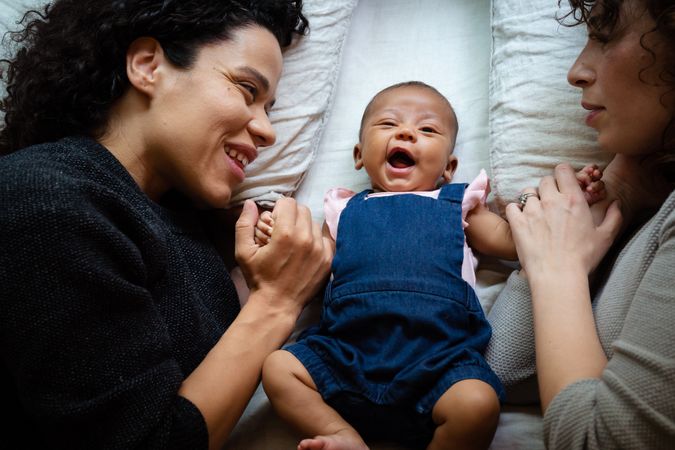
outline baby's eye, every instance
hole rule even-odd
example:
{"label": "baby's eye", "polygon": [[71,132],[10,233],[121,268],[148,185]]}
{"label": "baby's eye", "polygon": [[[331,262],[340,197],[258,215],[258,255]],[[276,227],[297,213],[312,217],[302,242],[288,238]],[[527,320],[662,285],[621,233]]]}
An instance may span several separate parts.
{"label": "baby's eye", "polygon": [[429,133],[436,133],[436,130],[432,127],[425,126],[427,127],[423,127],[420,129],[422,132]]}

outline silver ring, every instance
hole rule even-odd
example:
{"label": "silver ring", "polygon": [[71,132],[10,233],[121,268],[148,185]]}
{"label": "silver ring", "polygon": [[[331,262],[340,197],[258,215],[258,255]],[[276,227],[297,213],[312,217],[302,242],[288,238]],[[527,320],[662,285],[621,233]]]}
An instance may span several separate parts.
{"label": "silver ring", "polygon": [[521,207],[524,207],[526,204],[528,198],[532,196],[537,196],[537,194],[533,193],[522,193],[518,198],[519,204],[520,202]]}

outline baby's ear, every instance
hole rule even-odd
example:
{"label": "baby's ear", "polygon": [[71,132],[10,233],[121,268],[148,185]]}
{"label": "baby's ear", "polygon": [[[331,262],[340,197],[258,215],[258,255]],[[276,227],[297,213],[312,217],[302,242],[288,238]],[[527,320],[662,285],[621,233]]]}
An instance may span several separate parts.
{"label": "baby's ear", "polygon": [[354,164],[356,170],[359,170],[363,168],[363,163],[361,147],[361,143],[359,143],[355,145],[353,150]]}
{"label": "baby's ear", "polygon": [[450,183],[456,170],[458,165],[458,161],[457,157],[450,153],[447,164],[442,176],[446,183]]}

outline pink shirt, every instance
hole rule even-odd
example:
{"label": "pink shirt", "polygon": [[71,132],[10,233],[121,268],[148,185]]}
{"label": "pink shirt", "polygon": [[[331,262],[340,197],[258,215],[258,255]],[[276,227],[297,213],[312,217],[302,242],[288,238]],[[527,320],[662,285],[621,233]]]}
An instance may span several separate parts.
{"label": "pink shirt", "polygon": [[[336,240],[340,214],[350,200],[356,193],[348,189],[340,188],[333,188],[328,191],[324,198],[324,208],[325,220],[329,228],[331,236]],[[480,204],[486,205],[487,196],[490,192],[489,181],[485,170],[481,169],[479,175],[470,183],[465,191],[462,203],[462,220],[463,228],[467,227],[466,217],[469,211]],[[475,288],[475,269],[477,265],[477,259],[464,239],[464,257],[462,267],[462,278]],[[379,192],[369,194],[368,198],[405,194],[412,194],[437,198],[440,189],[432,191],[392,192]]]}

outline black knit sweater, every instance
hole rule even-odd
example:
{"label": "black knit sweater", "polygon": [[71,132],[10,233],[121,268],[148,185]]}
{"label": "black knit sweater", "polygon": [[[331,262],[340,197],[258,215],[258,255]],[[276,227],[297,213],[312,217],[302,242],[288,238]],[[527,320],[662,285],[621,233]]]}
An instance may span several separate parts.
{"label": "black knit sweater", "polygon": [[1,422],[0,448],[53,448],[76,449],[140,448],[144,449],[207,448],[208,438],[205,422],[194,404],[176,394],[180,385],[215,344],[240,310],[235,290],[220,256],[200,225],[200,213],[192,210],[171,211],[154,203],[143,194],[124,167],[105,148],[89,138],[77,137],[31,147],[0,158],[0,295],[1,407],[12,420]]}

